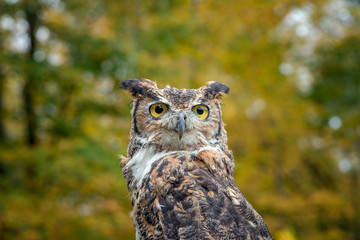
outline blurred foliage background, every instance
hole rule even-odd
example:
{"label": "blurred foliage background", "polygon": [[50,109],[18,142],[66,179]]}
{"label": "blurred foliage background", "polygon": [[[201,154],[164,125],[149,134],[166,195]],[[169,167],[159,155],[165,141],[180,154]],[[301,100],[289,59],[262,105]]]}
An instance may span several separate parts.
{"label": "blurred foliage background", "polygon": [[235,176],[239,188],[266,221],[275,239],[283,240],[306,239],[360,239],[360,2],[347,0],[281,0],[277,1],[195,0],[91,0],[1,0],[0,6],[0,239],[134,239],[135,235],[129,215],[131,206],[126,185],[121,172],[117,155],[126,153],[128,135],[130,127],[130,95],[117,89],[118,81],[142,77],[157,81],[159,87],[198,88],[212,79],[230,85],[231,93],[224,100],[223,115],[236,163]]}

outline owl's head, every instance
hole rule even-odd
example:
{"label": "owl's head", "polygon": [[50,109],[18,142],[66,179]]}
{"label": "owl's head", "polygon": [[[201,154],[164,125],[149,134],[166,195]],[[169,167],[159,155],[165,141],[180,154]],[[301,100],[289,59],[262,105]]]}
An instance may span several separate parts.
{"label": "owl's head", "polygon": [[210,146],[225,148],[227,140],[221,117],[221,97],[229,92],[229,87],[218,82],[211,82],[204,86],[198,89],[178,89],[169,87],[162,89],[157,88],[156,83],[146,79],[136,79],[132,80],[127,80],[120,83],[120,88],[125,89],[130,92],[133,98],[132,121],[132,125],[130,139],[130,144],[135,144],[145,146],[154,146],[162,151],[195,150],[201,147]]}

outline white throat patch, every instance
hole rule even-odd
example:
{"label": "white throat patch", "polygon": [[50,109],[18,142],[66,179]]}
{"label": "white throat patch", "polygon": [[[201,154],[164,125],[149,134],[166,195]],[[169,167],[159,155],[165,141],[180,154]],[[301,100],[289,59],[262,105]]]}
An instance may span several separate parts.
{"label": "white throat patch", "polygon": [[134,179],[134,183],[138,186],[136,187],[140,187],[141,184],[146,175],[150,172],[151,168],[151,165],[157,160],[167,155],[174,153],[175,152],[165,152],[155,153],[155,148],[156,147],[152,146],[150,147],[141,149],[132,157],[128,163],[125,168],[127,169],[131,169]]}
{"label": "white throat patch", "polygon": [[[134,178],[134,185],[135,183],[138,188],[141,186],[143,180],[149,173],[151,169],[152,164],[156,161],[164,157],[165,156],[170,155],[174,153],[178,153],[183,151],[174,151],[155,153],[156,149],[153,145],[149,147],[144,148],[140,149],[129,161],[127,165],[126,163],[125,169],[131,170],[132,174]],[[220,151],[218,148],[207,146],[191,152],[196,154],[204,150],[209,150]]]}

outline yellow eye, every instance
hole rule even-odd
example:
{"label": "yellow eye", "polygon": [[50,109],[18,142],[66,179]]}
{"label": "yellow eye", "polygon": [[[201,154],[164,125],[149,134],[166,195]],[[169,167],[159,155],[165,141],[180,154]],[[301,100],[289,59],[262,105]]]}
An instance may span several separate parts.
{"label": "yellow eye", "polygon": [[152,116],[157,118],[162,116],[167,112],[168,108],[165,104],[161,103],[157,103],[152,105],[151,105],[150,109],[150,113]]}
{"label": "yellow eye", "polygon": [[194,107],[193,106],[193,111],[198,117],[202,119],[206,119],[207,118],[209,114],[209,110],[207,106],[203,105],[198,105]]}

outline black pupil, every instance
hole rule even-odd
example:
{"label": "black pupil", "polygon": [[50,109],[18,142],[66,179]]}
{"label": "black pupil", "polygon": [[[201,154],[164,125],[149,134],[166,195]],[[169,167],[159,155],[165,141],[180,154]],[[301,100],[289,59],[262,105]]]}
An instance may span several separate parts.
{"label": "black pupil", "polygon": [[200,115],[204,114],[204,108],[202,107],[198,107],[196,111],[198,115]]}
{"label": "black pupil", "polygon": [[163,106],[159,105],[158,104],[155,108],[155,112],[158,114],[161,114],[164,110]]}

